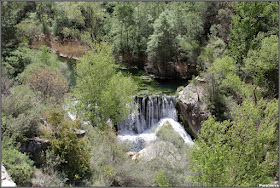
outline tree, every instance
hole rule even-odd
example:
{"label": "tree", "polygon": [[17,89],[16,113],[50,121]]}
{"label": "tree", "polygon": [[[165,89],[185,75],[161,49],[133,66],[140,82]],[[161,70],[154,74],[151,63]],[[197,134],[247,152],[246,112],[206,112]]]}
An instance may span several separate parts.
{"label": "tree", "polygon": [[163,66],[167,63],[177,58],[176,55],[176,37],[174,31],[173,32],[174,27],[174,23],[171,22],[170,17],[172,17],[172,12],[168,10],[162,12],[159,17],[155,22],[153,26],[154,28],[154,33],[149,37],[149,41],[147,44],[147,52],[150,60],[156,64],[158,66]]}
{"label": "tree", "polygon": [[8,55],[4,58],[3,65],[5,68],[9,76],[9,77],[16,78],[19,74],[23,72],[27,65],[28,66],[32,61],[32,54],[31,56],[32,50],[26,47],[22,46],[13,51]]}
{"label": "tree", "polygon": [[96,2],[83,2],[81,6],[81,10],[83,13],[85,24],[85,29],[86,27],[89,31],[91,38],[92,42],[98,41],[97,42],[101,41],[102,26],[104,18],[105,15],[100,6],[100,3]]}
{"label": "tree", "polygon": [[274,35],[278,33],[278,2],[238,2],[237,7],[237,14],[233,17],[231,31],[229,46],[231,54],[238,64],[243,65],[243,59],[246,58],[248,51],[253,48],[252,43],[253,39],[257,36],[259,32],[264,32],[268,35],[274,34]]}
{"label": "tree", "polygon": [[2,21],[1,26],[2,32],[1,32],[3,44],[9,44],[11,41],[16,39],[16,24],[20,22],[19,21],[25,17],[25,15],[24,8],[30,3],[26,2],[4,2],[0,5],[2,5],[2,9],[1,14]]}
{"label": "tree", "polygon": [[255,50],[250,50],[246,59],[245,60],[245,65],[244,69],[248,77],[252,78],[255,85],[266,89],[265,94],[266,95],[276,98],[278,95],[278,82],[279,84],[278,75],[278,47],[279,45],[278,40],[278,36],[274,35],[272,35],[272,36],[264,38],[261,43],[261,47]]}
{"label": "tree", "polygon": [[47,99],[53,97],[57,103],[63,99],[63,95],[67,92],[69,88],[69,84],[66,78],[58,71],[50,71],[46,69],[42,69],[36,70],[36,69],[30,73],[25,77],[25,81],[30,87],[32,89],[35,91],[40,91],[44,99]]}
{"label": "tree", "polygon": [[217,122],[214,117],[210,117],[203,124],[197,140],[195,141],[196,147],[193,149],[191,166],[195,173],[192,180],[204,183],[208,186],[257,186],[260,184],[268,184],[272,181],[272,177],[275,176],[278,170],[278,153],[279,147],[277,146],[278,140],[278,100],[273,100],[267,103],[260,99],[256,105],[252,100],[246,100],[240,105],[235,105],[233,112],[232,110],[233,121],[228,120],[221,122]]}
{"label": "tree", "polygon": [[94,52],[90,52],[86,55],[82,57],[80,61],[77,65],[77,84],[74,90],[74,96],[78,102],[76,106],[78,112],[81,112],[81,114],[85,120],[91,121],[92,125],[101,124],[103,127],[110,118],[114,124],[115,123],[120,120],[126,118],[131,111],[132,105],[127,105],[133,101],[133,96],[136,91],[136,87],[131,79],[124,77],[120,74],[115,75],[115,63],[111,48],[107,43],[103,42],[94,46]]}
{"label": "tree", "polygon": [[59,164],[59,169],[66,174],[69,179],[71,184],[75,183],[76,180],[80,180],[86,178],[89,174],[89,148],[87,144],[87,137],[82,138],[78,138],[76,134],[75,129],[79,128],[78,122],[74,122],[64,119],[64,111],[59,109],[54,109],[49,111],[48,115],[47,120],[50,126],[45,128],[45,133],[44,131],[45,136],[50,140],[51,146],[50,144],[51,155],[60,157],[64,161]]}

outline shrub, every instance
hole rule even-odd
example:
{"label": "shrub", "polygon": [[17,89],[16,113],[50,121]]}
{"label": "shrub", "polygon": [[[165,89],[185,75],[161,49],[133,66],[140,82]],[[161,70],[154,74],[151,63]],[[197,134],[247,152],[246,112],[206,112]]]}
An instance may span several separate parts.
{"label": "shrub", "polygon": [[167,141],[173,144],[176,148],[180,148],[185,144],[184,141],[180,135],[174,131],[169,122],[166,122],[157,133],[158,138],[163,141]]}
{"label": "shrub", "polygon": [[128,157],[126,153],[129,147],[124,143],[120,143],[117,141],[116,134],[111,128],[105,128],[103,132],[99,127],[89,127],[88,133],[90,140],[90,145],[94,147],[92,147],[91,158],[91,162],[92,176],[88,186],[131,186],[129,187],[138,186],[149,186],[153,184],[153,172],[149,169],[145,167],[142,163],[140,164]]}
{"label": "shrub", "polygon": [[78,138],[75,132],[75,128],[79,126],[71,121],[64,120],[64,110],[54,109],[49,111],[48,119],[47,120],[50,125],[50,129],[45,132],[46,137],[50,138],[51,147],[50,145],[51,155],[58,157],[58,156],[64,161],[60,161],[60,164],[58,164],[58,168],[65,173],[71,184],[72,184],[79,180],[86,178],[89,172],[89,149],[87,143],[87,137],[82,138]]}
{"label": "shrub", "polygon": [[11,145],[9,145],[6,140],[6,142],[2,142],[2,163],[6,168],[8,173],[11,177],[11,178],[17,185],[18,186],[31,186],[31,179],[34,175],[34,167],[32,167],[33,163],[33,161],[29,159],[29,157],[28,156],[24,154],[19,152],[16,148]]}
{"label": "shrub", "polygon": [[39,134],[38,125],[38,121],[40,117],[42,106],[40,102],[33,92],[25,85],[21,85],[23,86],[18,86],[11,88],[11,95],[5,98],[2,98],[2,108],[1,106],[2,111],[5,115],[5,120],[2,124],[2,137],[10,137],[18,141],[22,141],[26,138],[30,138]]}
{"label": "shrub", "polygon": [[68,91],[69,85],[67,79],[58,71],[50,71],[46,69],[42,69],[40,70],[36,70],[32,71],[29,75],[26,76],[25,81],[25,82],[29,84],[30,88],[31,88],[35,91],[39,91],[45,99],[52,97],[54,98],[56,102],[60,101],[63,97],[64,94]]}
{"label": "shrub", "polygon": [[170,187],[173,186],[169,183],[168,183],[164,174],[162,171],[159,171],[156,175],[155,177],[157,185],[161,187]]}

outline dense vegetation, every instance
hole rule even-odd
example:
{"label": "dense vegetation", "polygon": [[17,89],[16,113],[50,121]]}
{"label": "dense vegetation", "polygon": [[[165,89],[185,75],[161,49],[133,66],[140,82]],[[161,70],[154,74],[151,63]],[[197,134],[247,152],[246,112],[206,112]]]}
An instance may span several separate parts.
{"label": "dense vegetation", "polygon": [[[278,2],[31,2],[2,2],[1,101],[2,161],[11,177],[18,186],[151,186],[191,186],[195,185],[218,186],[257,186],[261,184],[271,184],[274,178],[279,176],[279,162],[278,93],[279,89],[278,70],[279,22]],[[126,118],[133,109],[131,104],[135,95],[160,91],[151,84],[148,92],[144,82],[152,83],[154,78],[147,76],[145,71],[159,78],[190,78],[194,75],[202,77],[206,82],[206,94],[203,98],[207,103],[211,116],[204,122],[193,147],[186,145],[181,139],[167,124],[158,133],[159,142],[152,146],[161,149],[162,156],[149,161],[141,160],[132,160],[127,154],[130,145],[117,142],[116,122]],[[36,137],[48,139],[48,148],[38,153],[35,158],[30,152],[22,153],[20,148],[22,144]],[[77,112],[75,120],[71,120],[67,113],[68,108]],[[86,130],[85,136],[81,137],[76,133],[81,129]],[[179,159],[170,157],[168,151],[174,151]],[[127,73],[134,68],[140,75]],[[36,157],[40,158],[40,163],[36,162]]]}

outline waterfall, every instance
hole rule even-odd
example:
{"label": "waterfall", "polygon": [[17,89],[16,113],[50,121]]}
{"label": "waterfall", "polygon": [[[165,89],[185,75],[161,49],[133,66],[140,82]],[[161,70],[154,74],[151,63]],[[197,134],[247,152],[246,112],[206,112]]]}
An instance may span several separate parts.
{"label": "waterfall", "polygon": [[135,111],[128,116],[128,118],[122,121],[118,122],[117,127],[119,131],[121,131],[117,138],[121,141],[129,141],[132,145],[131,151],[139,151],[145,147],[145,145],[157,139],[157,133],[162,126],[168,121],[175,132],[179,134],[185,142],[192,145],[193,142],[190,136],[183,127],[177,120],[178,119],[176,109],[176,101],[175,96],[154,96],[142,97],[136,96],[134,103],[137,107]]}
{"label": "waterfall", "polygon": [[135,112],[131,113],[128,117],[128,118],[124,120],[117,123],[117,128],[123,133],[141,133],[148,129],[160,121],[160,119],[165,118],[170,118],[176,121],[178,119],[175,106],[176,105],[176,101],[175,96],[147,96],[149,97],[136,96],[134,101],[134,105],[138,106],[138,107]]}

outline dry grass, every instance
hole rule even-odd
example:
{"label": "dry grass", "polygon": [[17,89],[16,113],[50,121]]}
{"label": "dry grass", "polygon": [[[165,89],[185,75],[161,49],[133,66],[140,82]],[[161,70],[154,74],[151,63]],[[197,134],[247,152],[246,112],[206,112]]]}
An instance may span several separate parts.
{"label": "dry grass", "polygon": [[55,42],[53,43],[52,44],[52,48],[60,54],[61,56],[73,58],[78,58],[86,54],[87,50],[88,52],[90,48],[87,46],[80,44],[76,42],[70,42],[63,45],[61,43]]}
{"label": "dry grass", "polygon": [[44,45],[49,47],[52,48],[53,51],[58,52],[60,56],[71,58],[78,58],[86,54],[90,49],[88,46],[84,45],[77,41],[75,41],[67,42],[63,44],[59,41],[38,40],[37,40],[33,41],[32,40],[32,44],[29,46],[32,48],[36,49],[40,49],[40,47]]}

